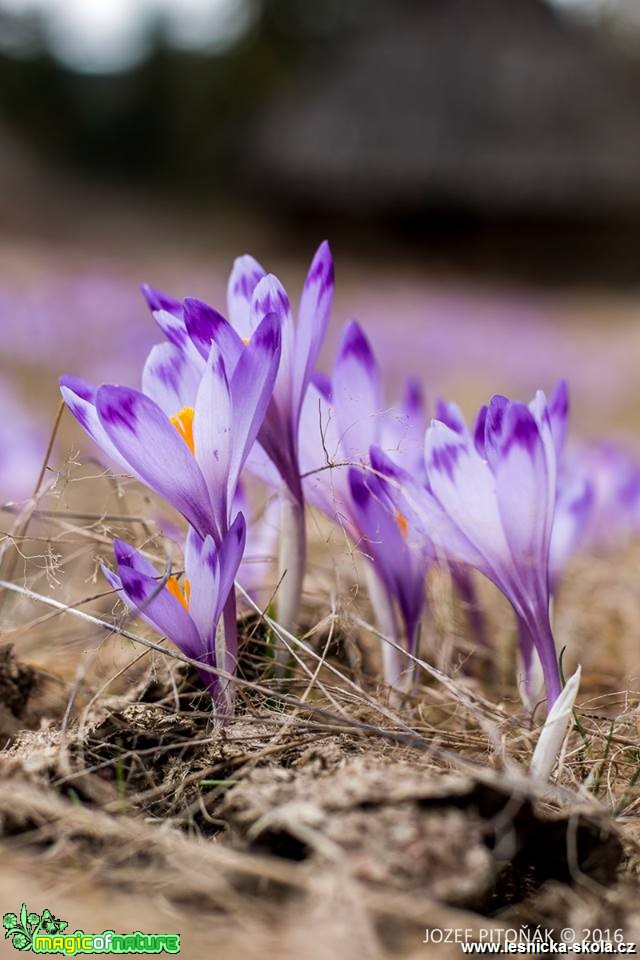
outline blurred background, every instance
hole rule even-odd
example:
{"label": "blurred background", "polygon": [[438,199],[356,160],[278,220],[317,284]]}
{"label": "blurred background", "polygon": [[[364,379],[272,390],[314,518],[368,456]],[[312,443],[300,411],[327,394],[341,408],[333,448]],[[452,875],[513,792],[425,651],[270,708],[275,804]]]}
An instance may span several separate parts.
{"label": "blurred background", "polygon": [[[143,356],[158,337],[139,293],[140,282],[209,300],[223,311],[226,279],[234,256],[249,251],[284,281],[295,303],[308,261],[321,238],[329,238],[336,258],[337,300],[323,365],[329,365],[343,324],[353,315],[362,322],[384,364],[390,399],[407,373],[421,376],[432,402],[440,392],[459,399],[468,413],[493,391],[526,395],[566,374],[572,388],[576,429],[590,436],[607,432],[634,440],[638,426],[640,166],[640,3],[632,0],[215,0],[0,0],[0,396],[0,498],[28,496],[56,409],[60,373],[138,385]],[[65,443],[81,446],[80,430],[68,424]]]}

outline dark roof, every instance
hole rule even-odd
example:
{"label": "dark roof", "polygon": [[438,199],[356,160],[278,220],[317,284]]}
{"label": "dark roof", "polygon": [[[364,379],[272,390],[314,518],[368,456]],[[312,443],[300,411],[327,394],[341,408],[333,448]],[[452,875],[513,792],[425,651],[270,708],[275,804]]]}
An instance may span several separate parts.
{"label": "dark roof", "polygon": [[609,214],[640,206],[640,88],[631,66],[595,32],[566,20],[540,0],[397,0],[383,5],[352,46],[345,45],[332,57],[317,65],[305,84],[263,118],[252,153],[257,175],[285,187],[290,197],[312,207],[375,212],[450,205],[507,214],[520,212]]}

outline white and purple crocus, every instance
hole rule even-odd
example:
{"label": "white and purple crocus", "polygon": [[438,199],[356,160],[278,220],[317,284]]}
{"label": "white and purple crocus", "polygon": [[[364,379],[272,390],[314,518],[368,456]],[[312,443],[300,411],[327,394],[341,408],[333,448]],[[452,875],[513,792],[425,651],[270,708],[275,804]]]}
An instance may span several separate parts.
{"label": "white and purple crocus", "polygon": [[[312,504],[340,524],[365,558],[370,591],[378,623],[392,643],[383,645],[384,679],[396,690],[409,691],[425,599],[425,576],[430,565],[445,562],[468,600],[473,601],[469,572],[475,569],[492,581],[511,603],[517,619],[526,701],[536,701],[535,666],[541,666],[549,707],[559,698],[561,683],[549,612],[550,598],[567,559],[595,523],[599,499],[640,517],[640,470],[623,458],[605,457],[607,470],[596,471],[593,456],[568,460],[563,451],[568,417],[567,386],[561,382],[548,400],[540,391],[529,405],[495,395],[469,430],[457,406],[440,402],[429,428],[419,388],[411,381],[400,406],[385,407],[380,369],[366,336],[355,321],[346,326],[330,378],[315,371],[328,324],[333,298],[333,265],[328,243],[316,251],[304,284],[295,322],[285,287],[250,256],[237,258],[228,281],[226,317],[198,299],[180,301],[147,286],[143,292],[165,340],[152,349],[143,370],[141,391],[111,384],[95,387],[75,377],[62,377],[61,391],[69,409],[111,463],[158,493],[188,521],[183,575],[165,579],[137,549],[116,540],[116,572],[105,568],[105,576],[124,601],[201,666],[202,679],[221,711],[229,711],[232,701],[228,681],[237,667],[236,603],[234,586],[248,535],[239,501],[241,472],[248,468],[281,493],[279,623],[292,630],[298,620],[306,558],[305,503]],[[261,540],[255,544],[258,557],[271,549]]]}
{"label": "white and purple crocus", "polygon": [[303,288],[295,324],[288,295],[279,280],[248,254],[237,258],[230,274],[227,291],[227,318],[202,301],[189,298],[182,304],[155,290],[146,287],[145,294],[155,317],[172,347],[165,346],[165,354],[184,380],[197,377],[213,343],[217,345],[230,378],[257,335],[264,317],[273,315],[280,325],[282,346],[279,368],[258,436],[259,443],[277,472],[282,494],[280,536],[280,581],[276,598],[278,622],[287,629],[293,629],[297,623],[306,564],[306,536],[303,487],[301,481],[299,446],[301,414],[307,391],[326,332],[332,306],[334,283],[333,261],[328,243],[323,241],[312,260]]}
{"label": "white and purple crocus", "polygon": [[379,451],[373,451],[373,464],[394,482],[394,501],[408,516],[408,522],[420,526],[438,555],[457,566],[475,568],[497,585],[513,607],[518,621],[525,689],[532,684],[534,649],[541,663],[549,707],[562,691],[557,656],[549,615],[550,595],[549,556],[557,493],[557,451],[563,443],[567,415],[566,388],[562,383],[548,402],[540,390],[529,406],[497,395],[478,414],[473,435],[460,416],[446,423],[435,419],[427,431],[425,445],[426,487],[392,463]]}
{"label": "white and purple crocus", "polygon": [[303,407],[300,454],[306,499],[342,527],[364,558],[369,593],[379,627],[390,643],[382,642],[383,678],[394,690],[406,691],[412,688],[414,671],[411,656],[416,652],[419,627],[425,604],[425,575],[431,556],[410,531],[403,513],[391,507],[387,481],[370,470],[369,452],[372,444],[381,443],[410,470],[418,469],[426,422],[419,386],[410,380],[402,403],[397,407],[384,407],[381,372],[371,347],[359,324],[353,321],[346,326],[330,377],[316,376]]}
{"label": "white and purple crocus", "polygon": [[[228,370],[218,346],[212,343],[197,375],[177,343],[171,341],[153,348],[143,374],[144,392],[120,386],[104,385],[96,389],[78,378],[62,377],[60,390],[72,414],[113,463],[158,493],[187,519],[195,534],[203,540],[210,536],[217,550],[221,549],[231,525],[234,499],[241,471],[258,434],[271,400],[281,355],[281,325],[279,317],[269,313],[262,319],[232,370]],[[224,603],[225,672],[234,673],[237,656],[236,595],[230,590]],[[163,309],[162,321],[173,325],[175,341],[186,337],[182,317]]]}
{"label": "white and purple crocus", "polygon": [[218,546],[211,535],[201,538],[192,527],[188,534],[184,553],[185,563],[184,576],[179,580],[175,575],[164,579],[149,560],[133,547],[119,539],[114,542],[114,551],[117,567],[116,573],[103,565],[104,576],[127,606],[160,633],[170,639],[184,655],[194,661],[203,684],[221,713],[227,713],[230,701],[229,679],[235,672],[235,660],[231,658],[227,644],[221,641],[217,628],[222,613],[234,588],[234,581],[244,552],[246,532],[244,517],[240,512]]}

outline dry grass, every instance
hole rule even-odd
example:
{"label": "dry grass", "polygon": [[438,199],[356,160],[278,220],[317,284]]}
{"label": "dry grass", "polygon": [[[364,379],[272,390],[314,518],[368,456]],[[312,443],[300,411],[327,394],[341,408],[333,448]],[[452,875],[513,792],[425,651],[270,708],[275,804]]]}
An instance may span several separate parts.
{"label": "dry grass", "polygon": [[[359,561],[340,534],[313,518],[310,528],[319,548],[313,551],[304,608],[306,633],[283,636],[295,664],[288,680],[273,680],[269,648],[278,629],[259,609],[247,610],[242,623],[243,669],[237,684],[238,718],[221,726],[194,684],[189,664],[175,649],[128,620],[99,575],[97,558],[109,558],[114,535],[135,541],[163,568],[180,562],[176,545],[161,532],[165,516],[140,488],[72,458],[57,474],[44,474],[32,503],[23,513],[2,512],[2,642],[14,648],[0,663],[0,821],[6,910],[32,899],[85,930],[109,928],[180,931],[188,958],[222,957],[418,957],[425,926],[478,928],[522,924],[624,926],[630,940],[638,934],[637,877],[640,860],[640,748],[638,722],[638,545],[617,556],[579,558],[568,573],[554,616],[566,673],[579,661],[585,672],[573,729],[566,743],[553,786],[530,783],[527,770],[544,712],[526,713],[515,688],[513,623],[504,602],[488,586],[480,588],[496,656],[473,649],[465,612],[442,574],[432,576],[415,693],[398,706],[379,683],[379,641],[360,583]],[[459,956],[457,947],[441,947],[441,956]]]}

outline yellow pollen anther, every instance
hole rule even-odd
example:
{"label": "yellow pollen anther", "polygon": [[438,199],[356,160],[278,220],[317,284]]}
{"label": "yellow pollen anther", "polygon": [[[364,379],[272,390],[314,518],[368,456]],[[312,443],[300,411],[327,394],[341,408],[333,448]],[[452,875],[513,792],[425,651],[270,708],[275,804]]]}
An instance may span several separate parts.
{"label": "yellow pollen anther", "polygon": [[169,591],[182,605],[187,612],[190,595],[190,583],[188,579],[183,580],[184,586],[183,588],[176,578],[172,576],[167,581],[166,586]]}
{"label": "yellow pollen anther", "polygon": [[174,416],[170,417],[170,420],[193,454],[194,452],[193,422],[194,416],[194,407],[186,406]]}
{"label": "yellow pollen anther", "polygon": [[242,338],[242,341],[245,346],[249,344],[250,338]]}
{"label": "yellow pollen anther", "polygon": [[406,539],[408,535],[409,529],[408,521],[404,515],[399,511],[395,511],[395,519],[403,537]]}

